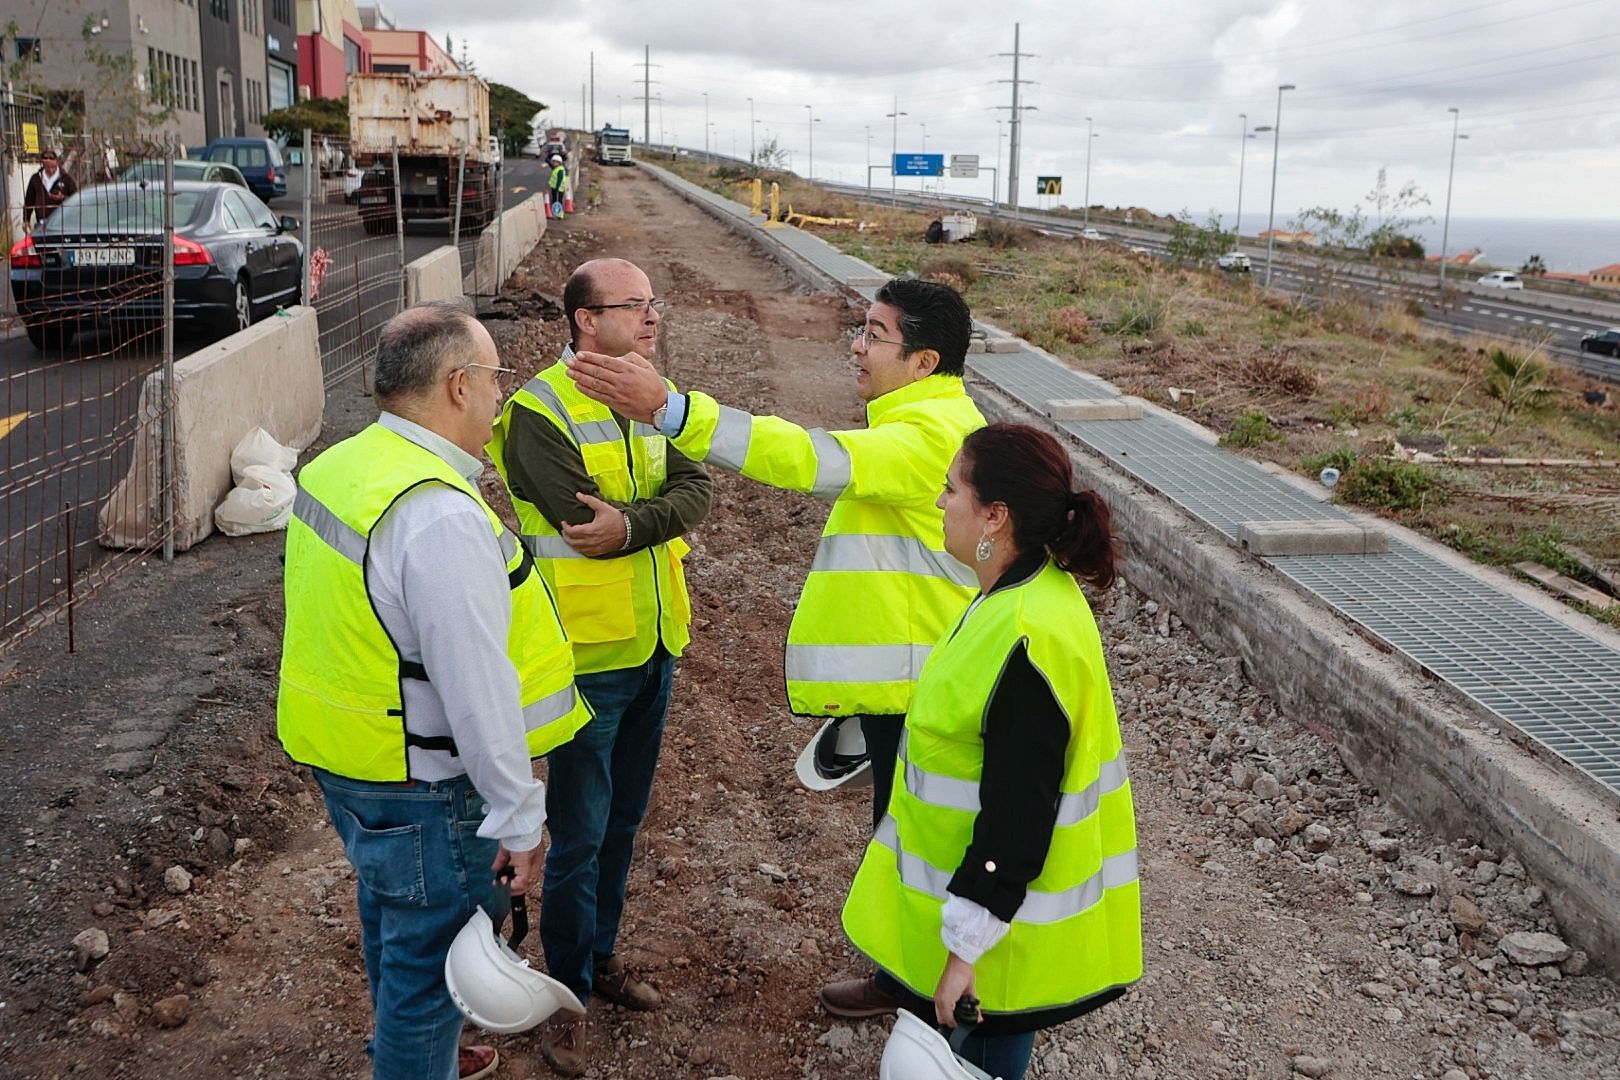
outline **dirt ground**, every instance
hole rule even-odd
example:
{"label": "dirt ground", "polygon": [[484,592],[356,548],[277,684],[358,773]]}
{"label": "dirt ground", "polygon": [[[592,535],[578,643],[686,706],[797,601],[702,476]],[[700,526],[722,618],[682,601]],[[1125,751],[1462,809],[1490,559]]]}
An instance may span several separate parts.
{"label": "dirt ground", "polygon": [[[287,762],[273,738],[273,707],[281,625],[279,537],[210,540],[169,567],[150,562],[81,611],[76,655],[56,628],[34,636],[0,662],[0,704],[12,798],[0,806],[0,956],[0,1077],[241,1075],[313,1079],[364,1075],[369,1016],[349,871],[308,776]],[[1587,970],[1583,954],[1524,934],[1558,932],[1542,893],[1509,854],[1399,818],[1345,771],[1320,725],[1278,712],[1231,661],[1206,652],[1171,613],[1123,584],[1097,601],[1124,725],[1141,823],[1148,976],[1123,1002],[1040,1037],[1032,1077],[1620,1077],[1620,1015],[1614,983]],[[810,796],[793,781],[792,759],[815,726],[787,713],[780,674],[784,633],[827,507],[718,473],[714,511],[693,537],[694,643],[680,665],[659,777],[633,872],[621,950],[665,992],[666,1008],[644,1015],[593,1002],[591,1041],[597,1078],[819,1078],[875,1076],[887,1024],[832,1022],[814,1005],[817,985],[861,970],[837,923],[869,814],[865,792]],[[599,175],[600,205],[552,226],[490,321],[507,361],[529,372],[551,361],[566,335],[547,302],[576,262],[606,253],[636,260],[671,304],[665,342],[666,368],[679,385],[710,389],[728,403],[826,426],[858,426],[864,417],[838,336],[854,317],[845,299],[801,288],[771,261],[635,169]],[[362,427],[373,407],[353,380],[330,395],[322,447]],[[494,1038],[508,1078],[549,1076],[533,1034]]]}

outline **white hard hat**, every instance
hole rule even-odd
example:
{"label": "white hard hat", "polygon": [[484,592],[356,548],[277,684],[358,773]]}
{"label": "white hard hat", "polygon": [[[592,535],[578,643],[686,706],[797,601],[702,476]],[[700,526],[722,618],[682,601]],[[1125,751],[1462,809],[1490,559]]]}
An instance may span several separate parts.
{"label": "white hard hat", "polygon": [[847,785],[854,787],[866,786],[872,783],[870,759],[858,717],[836,717],[829,720],[806,745],[797,759],[795,769],[799,780],[807,788],[814,791],[826,791]]}
{"label": "white hard hat", "polygon": [[445,979],[451,997],[463,1014],[477,1026],[494,1033],[516,1033],[535,1027],[560,1009],[582,1015],[586,1011],[576,996],[561,983],[534,969],[513,950],[527,931],[527,917],[521,896],[513,900],[514,931],[510,944],[499,937],[496,926],[482,907],[477,908],[452,942],[445,963]]}
{"label": "white hard hat", "polygon": [[945,1037],[927,1023],[909,1011],[902,1009],[886,1042],[880,1064],[879,1080],[996,1080],[980,1069],[958,1057]]}
{"label": "white hard hat", "polygon": [[563,159],[560,155],[553,154],[549,160],[553,163],[562,163]]}

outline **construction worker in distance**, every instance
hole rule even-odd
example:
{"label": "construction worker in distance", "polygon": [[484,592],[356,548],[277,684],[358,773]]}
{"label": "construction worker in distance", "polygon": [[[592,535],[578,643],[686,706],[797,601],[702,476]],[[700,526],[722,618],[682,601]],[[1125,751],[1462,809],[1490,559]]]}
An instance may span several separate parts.
{"label": "construction worker in distance", "polygon": [[[888,806],[896,747],[918,675],[931,647],[973,596],[971,572],[944,553],[937,497],[946,469],[965,435],[985,422],[964,388],[962,375],[972,327],[968,306],[954,290],[938,283],[895,279],[880,288],[850,346],[857,366],[856,391],[866,402],[868,428],[844,431],[808,430],[777,417],[758,417],[720,404],[703,392],[677,393],[636,357],[577,354],[569,372],[583,392],[630,416],[656,423],[679,451],[776,487],[805,492],[834,501],[788,633],[784,665],[790,708],[799,715],[835,718],[817,742],[832,745],[831,733],[857,724],[871,765],[874,828]],[[832,1012],[867,1006],[849,1005],[829,986],[822,998]]]}
{"label": "construction worker in distance", "polygon": [[[664,301],[654,296],[647,275],[627,260],[603,259],[584,263],[569,277],[562,294],[572,339],[559,362],[542,371],[508,400],[488,450],[511,494],[523,542],[554,591],[564,627],[573,643],[578,685],[595,710],[593,723],[548,759],[550,847],[545,866],[540,933],[549,973],[585,1003],[593,991],[624,1007],[650,1011],[662,1003],[658,991],[635,975],[615,952],[634,840],[650,798],[677,658],[688,644],[691,609],[681,561],[689,548],[682,537],[706,517],[713,490],[707,471],[676,451],[653,427],[630,420],[581,394],[565,372],[575,349],[610,350],[649,359],[656,354]],[[571,1076],[586,1072],[586,1017],[557,1013],[541,1032],[541,1052],[556,1071]]]}
{"label": "construction worker in distance", "polygon": [[477,320],[448,304],[424,304],[392,317],[380,331],[375,368],[378,421],[322,453],[302,469],[284,554],[286,619],[277,706],[278,737],[291,758],[312,768],[356,876],[364,958],[376,1024],[368,1049],[376,1080],[468,1080],[491,1073],[498,1057],[492,1047],[457,1047],[464,1020],[447,987],[443,970],[451,943],[476,908],[492,901],[494,872],[511,866],[515,893],[529,890],[539,877],[547,795],[530,762],[572,738],[592,716],[574,684],[572,656],[554,606],[531,558],[479,494],[480,452],[501,406],[504,374],[493,339]]}
{"label": "construction worker in distance", "polygon": [[968,435],[940,495],[946,549],[974,571],[980,591],[965,614],[934,648],[921,674],[905,725],[890,811],[870,841],[843,910],[843,924],[853,944],[879,967],[877,991],[945,1027],[971,1025],[951,1047],[958,1056],[1000,1080],[1022,1080],[1037,1031],[1072,1019],[1119,998],[1143,972],[1140,891],[1131,787],[1100,635],[1079,580],[1107,589],[1115,577],[1115,548],[1107,506],[1094,491],[1076,490],[1070,457],[1053,436],[1026,425],[995,424]]}
{"label": "construction worker in distance", "polygon": [[548,179],[548,204],[553,218],[562,218],[565,213],[565,199],[568,187],[568,174],[561,155],[553,154],[550,159],[551,168]]}

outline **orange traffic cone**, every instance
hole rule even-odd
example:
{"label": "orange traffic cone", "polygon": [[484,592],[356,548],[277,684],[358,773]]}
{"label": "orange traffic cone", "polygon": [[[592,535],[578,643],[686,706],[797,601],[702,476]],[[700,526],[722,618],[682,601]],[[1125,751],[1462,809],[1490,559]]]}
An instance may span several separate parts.
{"label": "orange traffic cone", "polygon": [[565,194],[564,203],[564,210],[565,214],[574,212],[574,207],[571,192]]}

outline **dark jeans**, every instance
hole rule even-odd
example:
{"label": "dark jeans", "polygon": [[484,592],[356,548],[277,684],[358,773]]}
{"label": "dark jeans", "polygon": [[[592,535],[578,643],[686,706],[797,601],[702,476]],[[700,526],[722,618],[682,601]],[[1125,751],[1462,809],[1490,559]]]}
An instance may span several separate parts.
{"label": "dark jeans", "polygon": [[451,943],[477,907],[491,898],[497,841],[477,836],[485,804],[466,776],[438,782],[371,783],[314,770],[336,831],[355,870],[364,958],[376,1027],[368,1046],[374,1080],[453,1080],[457,1076],[459,1039],[464,1019],[445,986],[444,964]]}
{"label": "dark jeans", "polygon": [[873,781],[873,798],[872,817],[874,831],[887,811],[893,784],[899,742],[904,724],[904,715],[861,715],[860,720],[861,729],[871,762],[871,773]]}
{"label": "dark jeans", "polygon": [[595,965],[613,956],[623,908],[634,839],[649,801],[672,684],[674,658],[660,645],[648,661],[636,667],[576,676],[576,685],[595,711],[595,717],[567,743],[548,754],[547,811],[551,844],[546,856],[539,933],[550,974],[587,1003]]}

